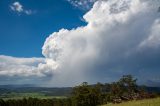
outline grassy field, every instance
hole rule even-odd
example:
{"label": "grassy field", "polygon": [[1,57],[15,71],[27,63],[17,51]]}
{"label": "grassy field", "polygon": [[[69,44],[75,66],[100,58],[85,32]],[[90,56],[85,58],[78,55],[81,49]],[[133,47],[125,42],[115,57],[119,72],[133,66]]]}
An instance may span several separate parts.
{"label": "grassy field", "polygon": [[29,98],[29,97],[43,99],[47,99],[58,98],[56,99],[67,98],[64,96],[48,96],[42,93],[19,93],[11,92],[13,93],[6,94],[2,96],[0,96],[0,98],[4,100],[13,99],[18,99]]}
{"label": "grassy field", "polygon": [[152,99],[141,100],[135,101],[131,101],[118,104],[113,104],[101,105],[104,106],[160,106],[160,98],[156,98]]}

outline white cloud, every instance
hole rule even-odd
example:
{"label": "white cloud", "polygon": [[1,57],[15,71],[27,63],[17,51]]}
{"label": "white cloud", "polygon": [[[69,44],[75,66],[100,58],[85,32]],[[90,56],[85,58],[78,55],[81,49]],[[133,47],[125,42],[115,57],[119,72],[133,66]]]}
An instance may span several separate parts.
{"label": "white cloud", "polygon": [[[42,63],[39,61],[37,66],[29,65],[25,65],[26,72],[20,71],[13,71],[13,73],[20,75],[26,73],[28,74],[27,70],[31,70],[31,75],[34,75],[34,72],[43,75],[52,77],[52,80],[48,81],[49,84],[57,85],[61,85],[65,86],[79,83],[83,81],[95,82],[100,81],[111,81],[124,74],[132,74],[138,76],[143,81],[150,79],[154,77],[159,77],[159,68],[160,59],[159,52],[160,54],[159,33],[160,19],[160,15],[157,11],[159,6],[160,1],[154,0],[150,1],[142,0],[111,0],[105,1],[101,0],[96,2],[91,10],[84,15],[84,19],[88,24],[85,26],[79,27],[71,30],[63,29],[50,35],[46,40],[42,49],[42,53],[45,57]],[[2,67],[0,73],[6,75],[15,68],[9,67],[10,68]],[[25,63],[21,63],[17,67],[18,69],[22,67]],[[36,71],[32,72],[31,67],[33,67]],[[6,66],[11,63],[6,63]],[[151,76],[150,72],[154,73]],[[1,64],[4,62],[0,62]],[[26,61],[26,59],[23,60]]]}
{"label": "white cloud", "polygon": [[89,10],[92,6],[94,3],[95,2],[98,0],[67,0],[70,4],[77,8],[84,10]]}
{"label": "white cloud", "polygon": [[32,10],[28,10],[24,9],[22,4],[19,2],[15,2],[10,5],[11,10],[16,12],[20,14],[20,13],[24,13],[28,15],[30,15],[34,13]]}
{"label": "white cloud", "polygon": [[18,2],[14,2],[10,7],[13,11],[21,12],[25,11],[23,9],[23,6]]}
{"label": "white cloud", "polygon": [[42,58],[19,58],[8,56],[0,55],[0,75],[3,76],[18,76],[22,77],[35,76],[40,76],[38,77],[44,76],[37,68],[39,64],[39,63],[43,63],[46,61]]}

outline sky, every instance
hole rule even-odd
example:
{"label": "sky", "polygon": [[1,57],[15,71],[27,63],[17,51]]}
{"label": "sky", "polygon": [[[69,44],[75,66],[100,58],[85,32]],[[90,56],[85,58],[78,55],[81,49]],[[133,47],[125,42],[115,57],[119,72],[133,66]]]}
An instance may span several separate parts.
{"label": "sky", "polygon": [[160,0],[38,0],[40,1],[32,0],[1,0],[0,3],[0,78],[0,85],[13,84],[32,84],[40,86],[73,86],[86,81],[90,83],[103,82],[111,82],[117,80],[123,75],[131,74],[136,78],[138,78],[138,83],[153,86],[160,86],[160,42],[160,14],[159,10],[160,4]]}
{"label": "sky", "polygon": [[[18,57],[40,57],[42,56],[41,51],[41,47],[42,47],[45,40],[48,35],[54,31],[57,31],[63,27],[64,28],[70,29],[78,26],[85,25],[85,22],[81,21],[81,19],[84,13],[85,12],[78,9],[75,9],[70,3],[64,0],[41,0],[41,1],[37,3],[37,1],[33,0],[21,0],[17,1],[13,0],[1,0],[0,3],[0,11],[1,15],[0,20],[0,34],[0,54],[4,55],[8,55]],[[23,10],[19,9],[15,10],[11,8],[11,7],[15,8],[14,3],[20,5]],[[27,14],[26,11],[31,12]]]}

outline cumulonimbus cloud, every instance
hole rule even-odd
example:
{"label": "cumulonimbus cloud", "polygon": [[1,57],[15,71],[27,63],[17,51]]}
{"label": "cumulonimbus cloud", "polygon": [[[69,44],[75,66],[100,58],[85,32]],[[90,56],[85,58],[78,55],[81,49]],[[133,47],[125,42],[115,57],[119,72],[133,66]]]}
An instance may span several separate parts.
{"label": "cumulonimbus cloud", "polygon": [[[156,77],[159,78],[160,73],[159,72],[160,54],[159,56],[160,50],[160,34],[160,14],[158,11],[160,1],[155,0],[149,1],[151,0],[101,0],[96,2],[91,10],[86,13],[83,17],[88,24],[71,30],[63,29],[59,30],[59,32],[55,32],[48,37],[45,42],[42,49],[42,53],[44,56],[44,62],[39,62],[36,68],[42,75],[51,76],[52,78],[49,83],[60,85],[71,85],[76,84],[83,81],[95,82],[100,81],[110,81],[115,80],[117,76],[120,76],[124,74],[132,74],[140,78],[143,77],[142,81],[146,81]],[[3,71],[1,68],[0,74],[7,69],[4,68]]]}

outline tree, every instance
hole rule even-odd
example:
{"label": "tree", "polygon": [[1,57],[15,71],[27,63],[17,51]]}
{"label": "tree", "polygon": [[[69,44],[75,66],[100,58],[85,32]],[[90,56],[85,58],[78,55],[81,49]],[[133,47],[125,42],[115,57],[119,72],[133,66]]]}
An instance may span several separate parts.
{"label": "tree", "polygon": [[137,79],[135,79],[130,75],[124,75],[119,81],[119,82],[121,86],[121,87],[125,87],[123,88],[122,89],[129,93],[133,93],[137,91],[137,84],[136,83]]}
{"label": "tree", "polygon": [[88,83],[85,82],[83,83],[79,86],[73,88],[72,98],[73,102],[73,105],[76,106],[95,106],[99,104],[100,104],[101,91],[99,85],[93,86],[89,86]]}

